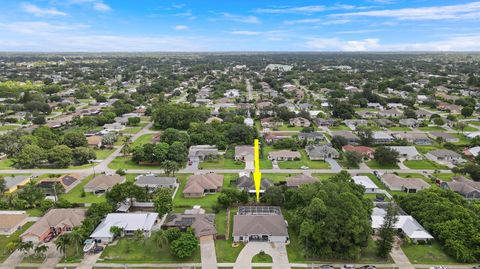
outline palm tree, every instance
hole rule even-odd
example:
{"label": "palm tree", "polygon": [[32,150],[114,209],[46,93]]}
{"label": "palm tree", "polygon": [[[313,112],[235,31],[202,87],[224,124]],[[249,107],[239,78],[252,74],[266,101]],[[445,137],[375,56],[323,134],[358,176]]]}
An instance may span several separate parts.
{"label": "palm tree", "polygon": [[74,245],[76,250],[76,254],[79,255],[79,249],[82,245],[84,241],[84,237],[83,236],[78,229],[74,229],[68,236],[69,238],[69,242]]}
{"label": "palm tree", "polygon": [[34,247],[32,242],[28,241],[30,242],[24,242],[19,245],[18,249],[26,254]]}
{"label": "palm tree", "polygon": [[48,250],[50,248],[46,245],[39,245],[34,248],[34,252],[36,257],[43,257]]}
{"label": "palm tree", "polygon": [[131,151],[131,145],[130,138],[131,137],[128,136],[124,137],[124,139],[121,151],[124,156],[128,155]]}
{"label": "palm tree", "polygon": [[152,236],[152,239],[157,247],[160,248],[162,248],[168,244],[168,240],[163,230],[159,230],[159,231],[154,232]]}
{"label": "palm tree", "polygon": [[68,234],[63,234],[58,237],[55,242],[56,248],[59,251],[64,253],[64,257],[66,260],[67,256],[66,249],[70,242]]}

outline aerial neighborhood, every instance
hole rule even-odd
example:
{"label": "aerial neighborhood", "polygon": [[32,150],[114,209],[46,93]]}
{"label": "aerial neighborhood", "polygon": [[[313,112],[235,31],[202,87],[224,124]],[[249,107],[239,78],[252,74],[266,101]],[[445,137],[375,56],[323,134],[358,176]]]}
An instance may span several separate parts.
{"label": "aerial neighborhood", "polygon": [[[331,263],[352,269],[356,266],[409,269],[442,266],[467,269],[480,262],[480,82],[478,54],[338,54],[334,53],[194,54],[153,54],[42,55],[0,55],[0,185],[3,189],[0,199],[0,268],[134,268],[168,268],[301,268],[334,268],[319,266]],[[254,143],[259,141],[257,162]],[[262,173],[256,181],[256,166]]]}

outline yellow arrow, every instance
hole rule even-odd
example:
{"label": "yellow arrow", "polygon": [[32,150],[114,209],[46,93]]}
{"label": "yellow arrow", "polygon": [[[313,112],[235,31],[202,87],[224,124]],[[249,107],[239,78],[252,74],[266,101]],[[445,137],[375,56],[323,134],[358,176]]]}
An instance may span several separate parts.
{"label": "yellow arrow", "polygon": [[260,192],[261,178],[259,152],[259,143],[258,139],[255,139],[254,142],[254,163],[255,169],[253,175],[255,187],[256,195],[256,199],[257,203],[259,202],[260,198]]}

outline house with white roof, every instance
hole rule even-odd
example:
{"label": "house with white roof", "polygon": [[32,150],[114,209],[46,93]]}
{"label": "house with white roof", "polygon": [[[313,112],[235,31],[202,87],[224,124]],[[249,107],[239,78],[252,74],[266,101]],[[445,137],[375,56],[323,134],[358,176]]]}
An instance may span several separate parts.
{"label": "house with white roof", "polygon": [[355,184],[364,186],[365,188],[365,193],[377,193],[379,189],[379,187],[367,176],[353,176],[352,178],[355,183]]}
{"label": "house with white roof", "polygon": [[151,236],[151,232],[154,226],[157,222],[158,217],[158,213],[109,213],[106,217],[97,227],[94,232],[89,237],[93,239],[98,243],[102,243],[104,244],[112,242],[114,240],[114,236],[110,229],[113,227],[118,227],[123,229],[123,235],[132,235],[138,230],[142,231],[146,237]]}
{"label": "house with white roof", "polygon": [[[426,242],[434,239],[432,235],[421,226],[412,216],[408,215],[400,215],[396,217],[399,218],[398,219],[394,226],[398,230],[415,243],[420,242]],[[376,232],[379,230],[384,222],[384,219],[386,215],[386,210],[382,208],[374,207],[371,218],[372,220],[372,229]]]}
{"label": "house with white roof", "polygon": [[389,148],[394,150],[398,152],[401,159],[410,160],[420,160],[422,159],[422,155],[417,151],[416,147],[412,146],[390,146]]}

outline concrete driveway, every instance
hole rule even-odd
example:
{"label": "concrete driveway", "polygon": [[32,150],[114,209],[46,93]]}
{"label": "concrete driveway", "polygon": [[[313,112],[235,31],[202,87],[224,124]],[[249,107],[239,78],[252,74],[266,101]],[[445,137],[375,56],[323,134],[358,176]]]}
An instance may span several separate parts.
{"label": "concrete driveway", "polygon": [[331,170],[338,172],[336,171],[341,171],[342,169],[342,168],[338,163],[337,161],[331,158],[326,158],[325,161],[330,164]]}
{"label": "concrete driveway", "polygon": [[218,268],[217,263],[215,246],[213,236],[209,235],[211,236],[204,236],[200,237],[199,242],[200,240],[201,260],[202,268],[209,268],[214,269]]}
{"label": "concrete driveway", "polygon": [[272,257],[272,269],[291,269],[288,257],[285,243],[254,242],[248,242],[245,246],[240,253],[234,265],[233,269],[252,269],[252,258],[259,253],[263,251]]}

